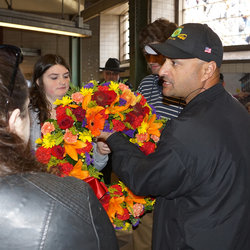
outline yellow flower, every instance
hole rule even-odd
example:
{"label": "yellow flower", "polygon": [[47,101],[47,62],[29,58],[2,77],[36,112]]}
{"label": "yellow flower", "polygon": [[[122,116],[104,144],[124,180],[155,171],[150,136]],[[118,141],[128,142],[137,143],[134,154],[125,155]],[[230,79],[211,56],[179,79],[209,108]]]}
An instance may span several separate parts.
{"label": "yellow flower", "polygon": [[122,227],[122,231],[125,231],[129,229],[131,224],[127,222],[125,222],[125,224],[123,228]]}
{"label": "yellow flower", "polygon": [[43,139],[39,138],[37,139],[36,139],[35,143],[38,144],[42,144],[42,140]]}
{"label": "yellow flower", "polygon": [[116,82],[111,81],[109,87],[110,90],[114,90],[117,94],[119,90],[119,84],[115,83]]}
{"label": "yellow flower", "polygon": [[139,134],[143,134],[146,133],[149,126],[149,124],[144,121],[141,123],[141,125],[138,129]]}
{"label": "yellow flower", "polygon": [[79,132],[79,139],[84,142],[89,141],[87,142],[92,142],[92,137],[90,132],[88,131],[82,131],[84,132]]}
{"label": "yellow flower", "polygon": [[42,145],[44,148],[52,148],[55,144],[56,141],[55,140],[53,136],[49,133],[45,134],[47,135],[44,135]]}
{"label": "yellow flower", "polygon": [[53,104],[58,105],[63,105],[63,107],[71,103],[72,101],[72,99],[68,96],[64,96],[61,100],[57,99]]}
{"label": "yellow flower", "polygon": [[82,87],[80,91],[80,93],[84,96],[89,95],[87,94],[91,94],[92,96],[93,90],[92,88],[86,88]]}

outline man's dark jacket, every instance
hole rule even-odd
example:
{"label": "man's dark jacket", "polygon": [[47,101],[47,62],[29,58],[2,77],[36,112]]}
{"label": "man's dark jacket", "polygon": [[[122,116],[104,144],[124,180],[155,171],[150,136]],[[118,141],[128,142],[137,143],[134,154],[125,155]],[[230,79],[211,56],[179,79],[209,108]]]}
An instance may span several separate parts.
{"label": "man's dark jacket", "polygon": [[37,249],[46,250],[118,250],[118,247],[113,227],[106,213],[90,187],[87,183],[72,177],[61,178],[51,174],[41,173],[33,173],[35,174],[16,175],[8,176],[0,179],[0,249],[5,250],[33,250]]}
{"label": "man's dark jacket", "polygon": [[153,250],[186,250],[190,249],[201,250],[250,250],[250,116],[241,104],[229,94],[225,90],[221,84],[217,84],[197,96],[184,108],[179,117],[168,122],[166,127],[162,133],[156,152],[146,156],[134,145],[120,134],[116,133],[110,136],[107,141],[113,152],[113,169],[120,178],[136,195],[151,195],[156,197],[153,231]]}

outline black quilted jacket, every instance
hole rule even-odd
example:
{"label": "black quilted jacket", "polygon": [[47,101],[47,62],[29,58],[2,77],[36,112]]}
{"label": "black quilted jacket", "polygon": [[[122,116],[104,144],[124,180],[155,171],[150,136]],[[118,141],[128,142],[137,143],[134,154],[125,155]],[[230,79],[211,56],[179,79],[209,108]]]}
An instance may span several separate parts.
{"label": "black quilted jacket", "polygon": [[51,174],[41,173],[16,175],[0,178],[0,249],[7,250],[17,249],[24,250],[44,249],[58,250],[62,249],[69,250],[76,250],[80,249],[93,250],[105,250],[118,249],[115,233],[107,215],[92,190],[87,183],[76,179],[72,177],[60,178]]}
{"label": "black quilted jacket", "polygon": [[156,203],[154,213],[153,236],[153,250],[250,250],[250,116],[242,105],[229,94],[225,90],[221,84],[217,84],[197,96],[184,108],[179,117],[171,120],[163,131],[155,152],[147,156],[142,153],[136,145],[130,143],[122,134],[116,133],[109,137],[107,141],[112,151],[112,167],[114,171],[121,179],[135,194],[156,196]]}

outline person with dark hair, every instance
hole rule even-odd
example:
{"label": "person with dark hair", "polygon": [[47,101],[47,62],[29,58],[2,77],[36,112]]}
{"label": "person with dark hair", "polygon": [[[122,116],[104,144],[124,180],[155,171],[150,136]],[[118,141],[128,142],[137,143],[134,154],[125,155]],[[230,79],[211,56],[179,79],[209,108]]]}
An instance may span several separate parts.
{"label": "person with dark hair", "polygon": [[138,91],[143,94],[149,104],[153,105],[156,110],[157,115],[161,116],[161,118],[171,119],[178,116],[182,109],[185,104],[182,98],[173,97],[169,97],[163,96],[162,91],[162,87],[161,82],[159,79],[158,73],[162,64],[162,59],[155,54],[150,54],[145,51],[144,47],[149,44],[154,43],[154,44],[164,42],[173,32],[177,26],[176,24],[164,18],[160,18],[144,27],[139,34],[139,44],[144,54],[148,67],[152,74],[149,75],[142,79],[141,83],[139,84]]}
{"label": "person with dark hair", "polygon": [[0,237],[1,249],[7,250],[18,249],[32,250],[37,249],[51,250],[58,249],[95,249],[106,250],[113,249],[118,250],[118,246],[113,227],[105,211],[95,195],[89,184],[73,177],[69,177],[61,178],[51,174],[45,173],[45,168],[36,161],[29,148],[29,132],[30,125],[28,104],[29,106],[29,94],[26,82],[18,66],[21,61],[22,56],[20,48],[10,45],[0,45],[0,156],[0,228],[1,232]]}
{"label": "person with dark hair", "polygon": [[165,58],[159,74],[163,82],[163,94],[167,96],[183,97],[187,104],[178,117],[167,122],[166,126],[163,130],[155,152],[146,156],[138,147],[130,142],[119,132],[109,133],[103,131],[99,137],[105,140],[111,149],[113,170],[121,180],[135,194],[156,197],[154,212],[153,237],[153,250],[193,249],[212,250],[249,250],[250,242],[250,153],[250,117],[245,108],[227,92],[220,82],[220,69],[223,59],[223,46],[219,37],[207,24],[191,23],[180,25],[165,42],[158,44],[151,44],[144,49],[149,53],[153,52]]}
{"label": "person with dark hair", "polygon": [[[30,91],[30,106],[31,128],[31,137],[32,149],[36,151],[36,145],[35,140],[41,137],[41,126],[48,118],[56,119],[55,104],[53,104],[57,99],[61,99],[66,93],[69,89],[70,77],[70,68],[63,58],[61,56],[54,54],[47,54],[40,57],[34,66],[32,84]],[[106,144],[102,142],[94,143],[94,166],[99,170],[103,169],[106,165],[108,160],[108,154],[110,151]]]}

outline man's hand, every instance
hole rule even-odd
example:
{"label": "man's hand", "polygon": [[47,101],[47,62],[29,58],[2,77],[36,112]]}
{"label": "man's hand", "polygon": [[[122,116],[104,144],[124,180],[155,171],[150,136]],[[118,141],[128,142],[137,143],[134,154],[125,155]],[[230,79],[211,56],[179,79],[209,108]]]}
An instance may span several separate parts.
{"label": "man's hand", "polygon": [[111,153],[111,151],[107,144],[106,142],[105,144],[105,142],[101,140],[97,140],[97,152],[103,155],[107,155],[107,154]]}

